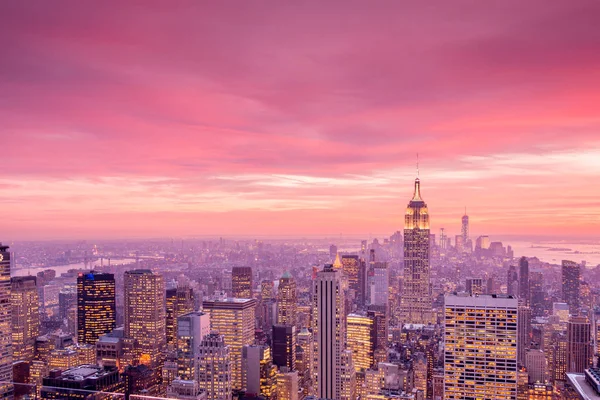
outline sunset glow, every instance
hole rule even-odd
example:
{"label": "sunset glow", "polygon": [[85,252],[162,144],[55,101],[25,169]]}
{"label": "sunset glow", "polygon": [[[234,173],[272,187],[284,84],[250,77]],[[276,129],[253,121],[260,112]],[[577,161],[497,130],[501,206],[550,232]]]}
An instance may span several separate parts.
{"label": "sunset glow", "polygon": [[441,2],[407,4],[403,2],[110,2],[0,2],[0,40],[4,53],[0,60],[0,200],[5,239],[136,237],[184,235],[277,235],[385,233],[402,229],[405,209],[412,196],[418,152],[422,195],[427,204],[433,233],[443,226],[449,234],[458,234],[466,206],[474,234],[599,236],[600,212],[600,2],[576,1]]}

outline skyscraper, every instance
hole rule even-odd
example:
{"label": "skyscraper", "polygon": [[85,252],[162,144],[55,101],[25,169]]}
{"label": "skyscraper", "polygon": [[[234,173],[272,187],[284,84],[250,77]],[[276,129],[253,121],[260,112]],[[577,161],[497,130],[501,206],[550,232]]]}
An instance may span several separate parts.
{"label": "skyscraper", "polygon": [[277,389],[277,368],[272,361],[271,350],[268,346],[260,345],[245,345],[242,349],[242,385],[247,395],[255,397],[262,396],[267,400],[275,397]]}
{"label": "skyscraper", "polygon": [[253,298],[253,286],[252,267],[232,267],[232,297],[237,298],[249,299]]}
{"label": "skyscraper", "polygon": [[360,305],[362,303],[361,297],[362,293],[361,284],[364,277],[361,280],[360,273],[360,261],[358,255],[343,255],[341,259],[343,272],[347,275],[349,289],[353,290],[357,299]]}
{"label": "skyscraper", "polygon": [[295,326],[297,323],[297,293],[296,282],[289,272],[285,271],[279,280],[279,284],[277,300],[277,324]]}
{"label": "skyscraper", "polygon": [[116,322],[115,281],[113,274],[91,271],[88,273],[80,273],[77,278],[77,334],[79,343],[92,344],[94,345],[100,336],[110,332],[115,328]]}
{"label": "skyscraper", "polygon": [[510,296],[517,296],[519,291],[518,292],[519,286],[519,279],[517,271],[515,266],[514,265],[510,265],[508,270],[507,277],[507,294]]}
{"label": "skyscraper", "polygon": [[125,271],[124,278],[125,301],[124,312],[124,333],[126,337],[137,340],[140,363],[156,368],[163,360],[163,352],[166,347],[166,336],[165,285],[163,276],[146,269]]}
{"label": "skyscraper", "polygon": [[196,362],[198,355],[198,349],[203,337],[210,333],[210,318],[208,314],[201,312],[189,312],[178,317],[176,339],[178,374],[179,378],[185,380],[195,380],[196,372],[197,367]]}
{"label": "skyscraper", "polygon": [[518,334],[517,341],[517,359],[520,365],[524,365],[526,353],[530,346],[531,318],[531,308],[525,305],[518,305],[518,323],[517,330]]}
{"label": "skyscraper", "polygon": [[296,330],[295,326],[287,325],[274,325],[272,331],[272,347],[273,363],[281,369],[283,367],[287,367],[290,372],[296,369]]}
{"label": "skyscraper", "polygon": [[546,294],[544,290],[544,277],[542,272],[534,272],[536,271],[530,273],[530,291],[531,301],[532,315],[535,317],[543,316],[546,305]]}
{"label": "skyscraper", "polygon": [[232,388],[230,352],[229,346],[226,345],[224,337],[215,333],[211,333],[203,338],[198,349],[199,354],[198,363],[197,379],[199,387],[207,392],[207,400],[232,400]]}
{"label": "skyscraper", "polygon": [[12,289],[11,293],[12,319],[12,339],[13,361],[15,362],[20,360],[29,362],[33,360],[34,354],[35,341],[39,334],[40,327],[39,306],[39,301],[36,283],[36,277],[32,276],[27,276],[23,277],[15,277],[11,278],[11,285]]}
{"label": "skyscraper", "polygon": [[304,328],[297,334],[297,344],[298,346],[296,352],[296,367],[298,371],[301,384],[299,385],[303,388],[303,392],[305,396],[313,393],[314,354],[314,343],[313,336],[308,328]]}
{"label": "skyscraper", "polygon": [[323,270],[318,272],[314,284],[314,310],[315,314],[313,331],[315,339],[315,359],[317,396],[321,398],[332,399],[339,399],[341,395],[341,354],[343,350],[345,334],[344,319],[344,299],[341,284],[340,272],[335,269],[329,264],[324,266]]}
{"label": "skyscraper", "polygon": [[352,313],[347,316],[347,321],[346,340],[348,349],[352,351],[352,357],[356,371],[366,370],[374,366],[375,336],[375,325],[373,316],[365,313]]}
{"label": "skyscraper", "polygon": [[444,370],[445,399],[480,399],[517,400],[517,299],[508,296],[492,295],[482,295],[475,297],[464,295],[446,295],[445,299]]}
{"label": "skyscraper", "polygon": [[430,258],[429,240],[430,230],[428,209],[420,194],[420,181],[417,177],[415,181],[414,195],[406,210],[404,228],[404,271],[403,292],[401,300],[401,311],[403,322],[408,323],[426,323],[433,322],[432,305],[430,286]]}
{"label": "skyscraper", "polygon": [[342,400],[356,400],[356,370],[353,362],[352,353],[350,350],[343,350],[340,355],[340,371],[339,375],[340,379],[340,393],[337,399]]}
{"label": "skyscraper", "polygon": [[173,348],[176,346],[177,330],[178,317],[185,314],[190,313],[194,311],[194,296],[193,289],[186,284],[182,283],[179,283],[176,288],[171,288],[166,290],[166,339],[168,348]]}
{"label": "skyscraper", "polygon": [[591,330],[591,323],[587,317],[580,316],[570,317],[567,327],[567,367],[566,372],[582,373],[591,366],[593,357],[593,352]]}
{"label": "skyscraper", "polygon": [[369,278],[370,284],[370,295],[369,304],[374,305],[379,305],[387,307],[389,299],[389,272],[387,263],[383,262],[371,262]]}
{"label": "skyscraper", "polygon": [[3,384],[3,382],[13,382],[12,365],[12,333],[11,322],[12,324],[11,287],[10,269],[11,263],[11,255],[8,251],[8,246],[5,246],[0,243],[0,398],[11,397],[13,392],[12,385]]}
{"label": "skyscraper", "polygon": [[211,330],[223,336],[226,344],[229,348],[231,360],[231,381],[233,389],[242,389],[242,349],[244,345],[253,345],[255,337],[255,309],[257,301],[255,299],[243,298],[233,298],[215,297],[214,299],[210,299],[203,302],[203,309],[210,314],[210,318]]}
{"label": "skyscraper", "polygon": [[579,309],[580,273],[580,266],[573,261],[563,260],[562,263],[562,300],[569,305],[570,312],[573,314],[577,314]]}
{"label": "skyscraper", "polygon": [[523,300],[525,305],[530,306],[531,302],[530,286],[529,279],[529,265],[528,261],[526,257],[522,257],[519,261],[519,297]]}

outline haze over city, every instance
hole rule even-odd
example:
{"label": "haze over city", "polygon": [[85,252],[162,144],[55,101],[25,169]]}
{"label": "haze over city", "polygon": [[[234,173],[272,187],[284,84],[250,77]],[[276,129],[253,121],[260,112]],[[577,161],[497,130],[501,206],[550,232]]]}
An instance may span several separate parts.
{"label": "haze over city", "polygon": [[598,236],[600,187],[592,184],[600,174],[600,55],[599,4],[594,1],[568,2],[516,1],[476,3],[465,1],[431,4],[396,2],[305,2],[299,3],[201,2],[9,2],[0,3],[0,35],[4,54],[0,63],[0,136],[4,148],[0,163],[0,179],[4,240],[209,235],[303,235],[389,233],[401,229],[404,208],[411,195],[418,152],[421,178],[434,233],[443,227],[458,235],[458,221],[467,206],[475,234],[543,235],[565,238]]}

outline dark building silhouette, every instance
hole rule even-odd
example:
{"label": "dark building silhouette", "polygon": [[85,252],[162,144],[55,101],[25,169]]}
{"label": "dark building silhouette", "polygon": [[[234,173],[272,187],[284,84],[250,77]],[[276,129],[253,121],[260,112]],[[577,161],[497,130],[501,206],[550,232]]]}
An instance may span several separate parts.
{"label": "dark building silhouette", "polygon": [[100,336],[110,332],[116,327],[115,279],[113,274],[92,272],[79,274],[77,281],[77,322],[78,330],[77,335],[79,343],[92,344],[94,345]]}

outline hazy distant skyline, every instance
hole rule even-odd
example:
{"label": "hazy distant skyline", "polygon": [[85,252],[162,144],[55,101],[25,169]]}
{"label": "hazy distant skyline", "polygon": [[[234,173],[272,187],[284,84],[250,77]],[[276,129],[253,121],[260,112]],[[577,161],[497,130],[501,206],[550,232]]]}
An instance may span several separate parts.
{"label": "hazy distant skyline", "polygon": [[595,1],[532,1],[412,3],[396,1],[358,2],[115,2],[41,1],[0,3],[0,40],[4,52],[0,60],[0,200],[3,238],[16,239],[149,236],[354,234],[402,230],[404,210],[412,195],[416,157],[419,152],[422,194],[429,207],[433,234],[443,226],[450,235],[458,234],[465,205],[474,233],[567,236],[600,235],[600,31],[597,26],[600,4]]}

